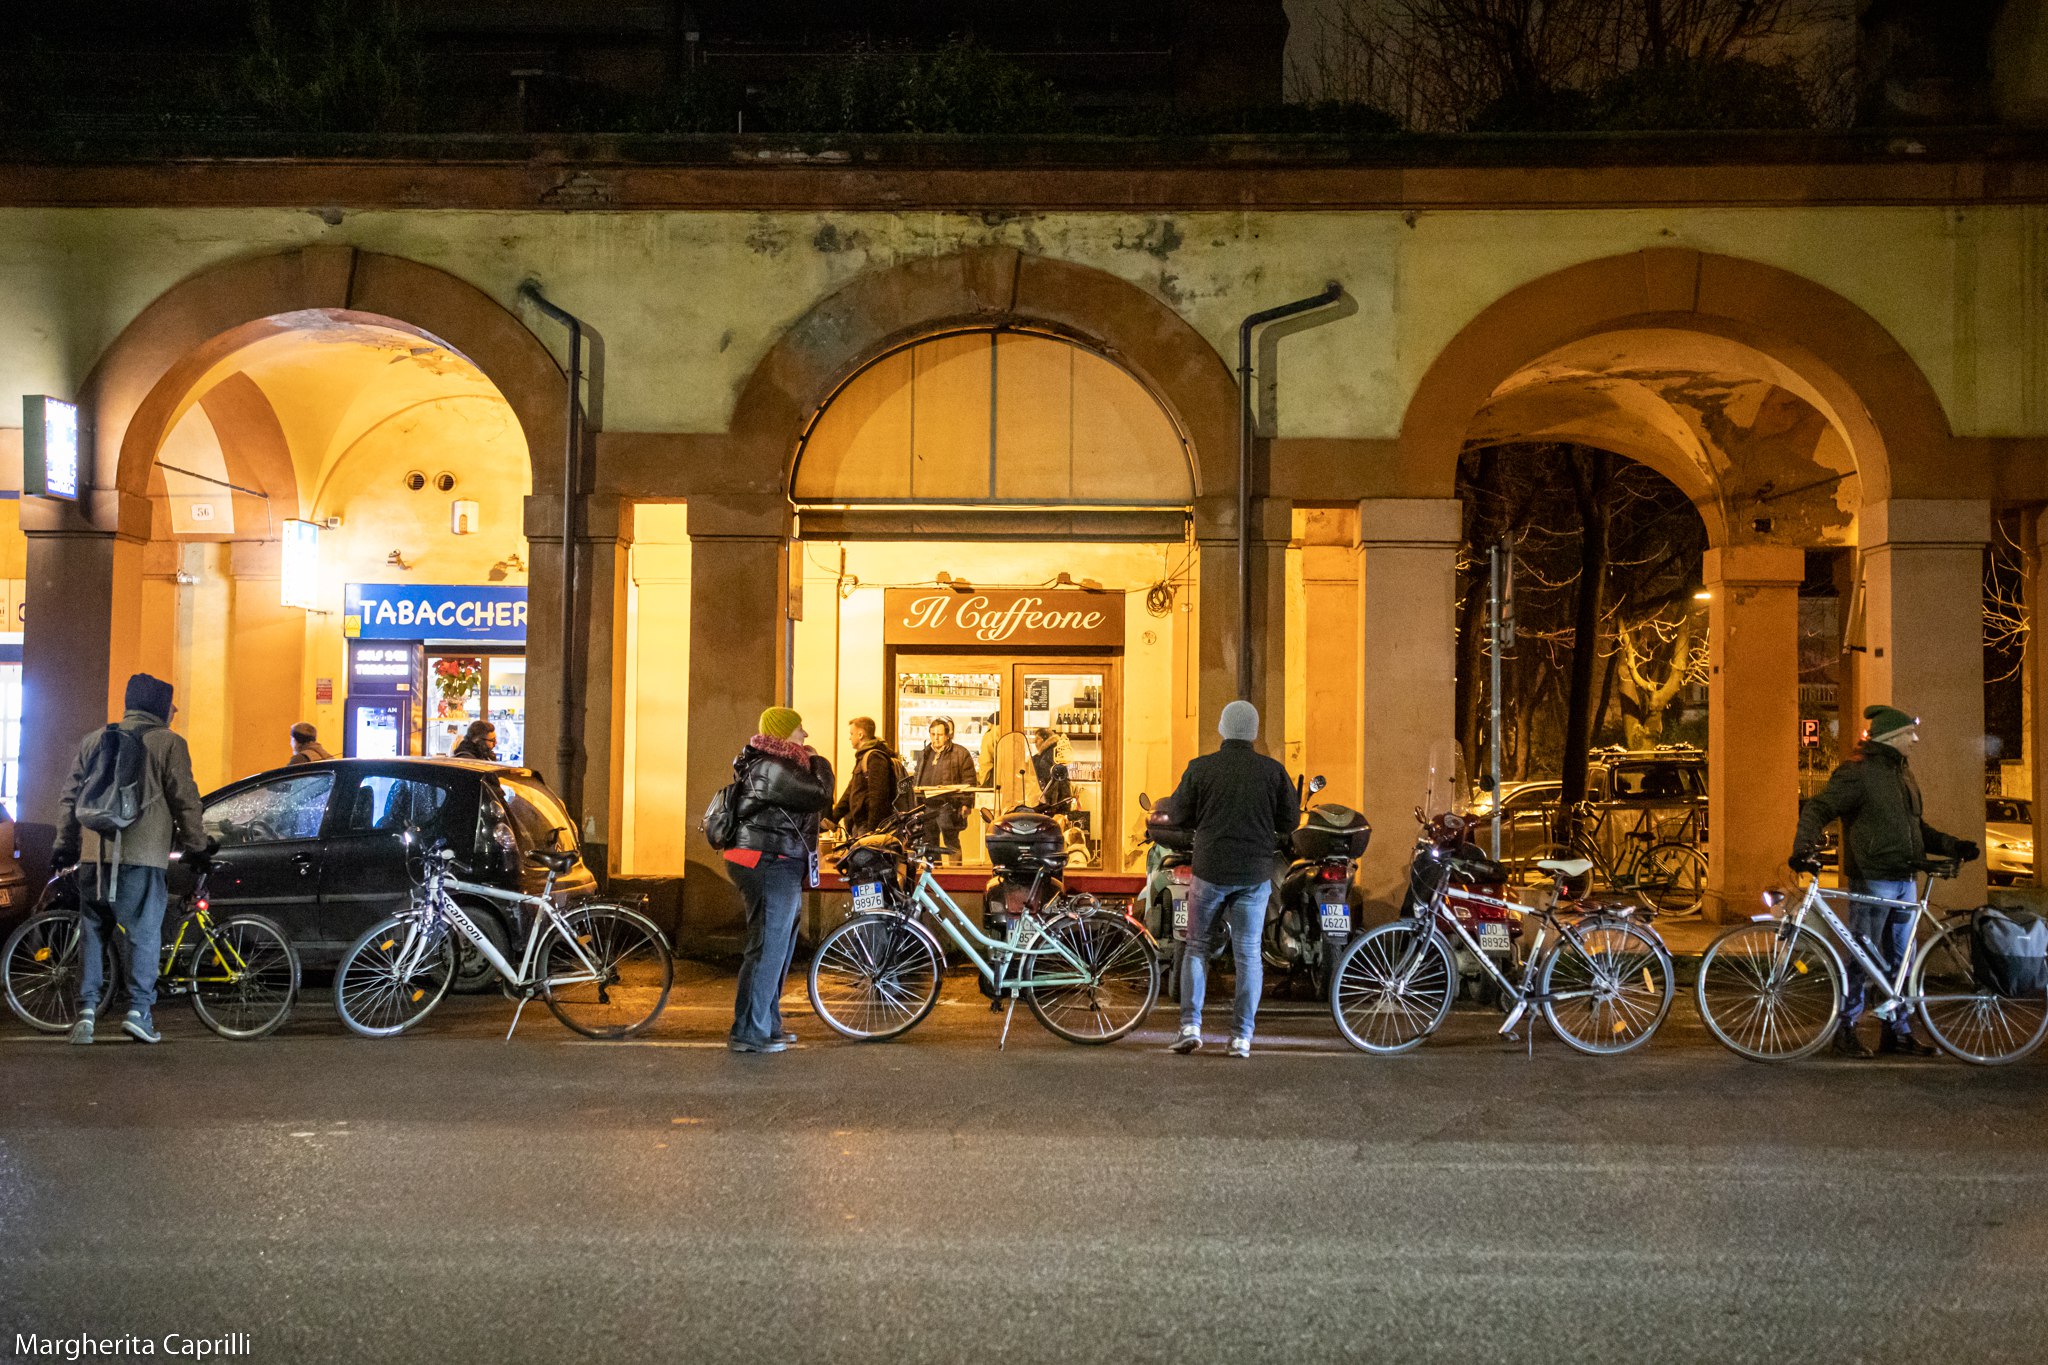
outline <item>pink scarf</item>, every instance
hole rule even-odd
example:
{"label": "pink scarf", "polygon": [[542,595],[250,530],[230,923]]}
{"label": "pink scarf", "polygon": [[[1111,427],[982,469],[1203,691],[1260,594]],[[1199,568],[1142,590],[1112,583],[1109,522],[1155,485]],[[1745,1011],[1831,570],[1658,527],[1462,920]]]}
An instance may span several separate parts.
{"label": "pink scarf", "polygon": [[748,742],[750,747],[765,753],[805,766],[815,755],[815,751],[806,745],[757,733]]}

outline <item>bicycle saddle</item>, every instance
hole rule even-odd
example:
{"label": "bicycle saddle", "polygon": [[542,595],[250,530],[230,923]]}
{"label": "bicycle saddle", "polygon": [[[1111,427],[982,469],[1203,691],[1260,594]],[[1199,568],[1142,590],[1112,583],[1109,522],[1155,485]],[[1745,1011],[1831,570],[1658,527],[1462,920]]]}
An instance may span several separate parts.
{"label": "bicycle saddle", "polygon": [[1582,859],[1542,860],[1536,864],[1540,869],[1556,873],[1566,877],[1575,877],[1583,875],[1591,870],[1593,866],[1591,860]]}
{"label": "bicycle saddle", "polygon": [[532,850],[526,854],[529,861],[548,868],[558,874],[565,872],[576,865],[581,859],[580,852],[573,850],[564,851]]}

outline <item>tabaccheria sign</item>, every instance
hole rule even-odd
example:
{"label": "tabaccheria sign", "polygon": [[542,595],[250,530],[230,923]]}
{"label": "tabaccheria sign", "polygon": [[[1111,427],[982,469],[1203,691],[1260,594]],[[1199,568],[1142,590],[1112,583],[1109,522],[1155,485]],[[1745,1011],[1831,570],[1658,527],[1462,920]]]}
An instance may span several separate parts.
{"label": "tabaccheria sign", "polygon": [[901,646],[993,646],[1022,649],[1122,646],[1124,642],[1124,595],[1068,590],[1007,590],[961,591],[944,588],[886,589],[885,594],[885,643]]}

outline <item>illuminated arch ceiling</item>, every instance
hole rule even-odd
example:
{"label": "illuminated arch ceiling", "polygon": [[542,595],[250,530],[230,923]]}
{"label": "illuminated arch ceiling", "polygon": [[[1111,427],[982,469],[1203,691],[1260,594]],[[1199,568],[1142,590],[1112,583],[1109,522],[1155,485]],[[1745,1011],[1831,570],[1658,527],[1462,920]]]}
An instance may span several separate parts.
{"label": "illuminated arch ceiling", "polygon": [[[323,496],[342,461],[353,452],[407,450],[434,468],[484,465],[525,471],[526,445],[514,413],[494,385],[466,357],[417,332],[317,311],[272,318],[277,329],[225,357],[195,383],[158,450],[150,491],[159,505],[158,532],[186,538],[269,538],[283,519],[330,511]],[[259,491],[262,498],[237,492],[226,486]]]}
{"label": "illuminated arch ceiling", "polygon": [[1011,329],[946,333],[891,352],[855,374],[820,410],[799,451],[790,494],[799,504],[1085,505],[1107,507],[1187,506],[1195,496],[1189,454],[1177,426],[1143,385],[1114,362],[1060,337]]}

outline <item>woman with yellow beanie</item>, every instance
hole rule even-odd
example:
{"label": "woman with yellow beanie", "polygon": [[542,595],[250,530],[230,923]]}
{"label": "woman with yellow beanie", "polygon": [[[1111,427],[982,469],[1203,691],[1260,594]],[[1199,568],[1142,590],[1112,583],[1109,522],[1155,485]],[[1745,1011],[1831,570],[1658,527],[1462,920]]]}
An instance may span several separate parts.
{"label": "woman with yellow beanie", "polygon": [[804,888],[817,885],[817,846],[821,812],[831,805],[835,784],[831,765],[808,746],[800,714],[787,707],[770,707],[761,712],[756,733],[733,762],[740,789],[737,830],[732,846],[723,855],[746,904],[746,940],[737,988],[734,1023],[728,1045],[735,1052],[772,1053],[783,1051],[796,1037],[784,1027],[779,1003],[792,957]]}

